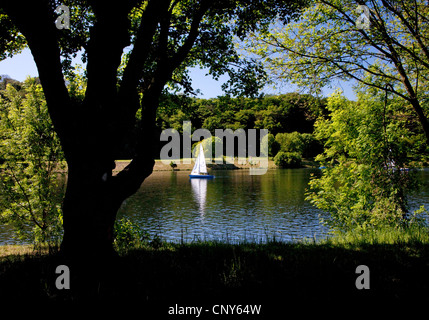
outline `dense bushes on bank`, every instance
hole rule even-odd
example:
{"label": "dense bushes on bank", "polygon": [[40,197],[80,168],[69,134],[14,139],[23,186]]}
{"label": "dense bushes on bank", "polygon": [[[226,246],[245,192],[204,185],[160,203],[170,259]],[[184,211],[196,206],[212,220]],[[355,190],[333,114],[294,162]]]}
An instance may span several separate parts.
{"label": "dense bushes on bank", "polygon": [[302,157],[298,153],[294,152],[280,152],[274,157],[274,161],[277,166],[284,168],[297,168],[301,166],[302,161]]}

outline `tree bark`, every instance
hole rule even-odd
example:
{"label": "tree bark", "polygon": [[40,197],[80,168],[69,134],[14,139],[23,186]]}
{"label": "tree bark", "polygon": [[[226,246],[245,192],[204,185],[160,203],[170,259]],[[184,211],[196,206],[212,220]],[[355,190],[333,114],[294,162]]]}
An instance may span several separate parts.
{"label": "tree bark", "polygon": [[[159,134],[155,127],[155,113],[161,90],[146,92],[144,101],[149,101],[143,115],[143,132],[138,138],[139,142],[136,155],[127,167],[114,176],[115,160],[117,153],[123,142],[123,131],[119,125],[118,130],[113,129],[119,124],[112,119],[100,118],[104,121],[91,120],[79,130],[74,131],[77,143],[74,144],[67,160],[68,170],[67,188],[63,203],[63,214],[64,238],[61,247],[62,252],[75,260],[86,261],[105,261],[115,254],[113,247],[114,233],[114,225],[117,213],[123,201],[138,191],[142,183],[152,172],[156,157],[159,152]],[[97,104],[97,99],[90,102]]]}
{"label": "tree bark", "polygon": [[[113,252],[113,225],[116,217],[116,213],[120,206],[119,201],[112,192],[112,189],[108,180],[111,171],[103,173],[98,170],[90,171],[91,164],[84,163],[76,167],[69,167],[67,189],[63,204],[64,237],[62,245],[62,249],[64,253],[71,257],[90,257],[97,258],[110,256]],[[91,162],[90,158],[87,162]]]}
{"label": "tree bark", "polygon": [[414,98],[410,100],[410,102],[411,104],[418,117],[420,123],[421,123],[424,133],[426,137],[426,142],[429,146],[429,123],[428,119],[424,113],[424,111],[418,99]]}

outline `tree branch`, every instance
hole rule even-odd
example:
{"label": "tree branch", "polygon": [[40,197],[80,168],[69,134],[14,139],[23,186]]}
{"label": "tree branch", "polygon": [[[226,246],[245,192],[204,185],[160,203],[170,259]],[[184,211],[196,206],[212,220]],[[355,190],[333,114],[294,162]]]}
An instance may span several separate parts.
{"label": "tree branch", "polygon": [[107,5],[101,1],[93,0],[89,2],[92,7],[96,17],[96,21],[90,32],[90,39],[87,46],[88,61],[87,68],[88,82],[85,97],[86,106],[91,108],[96,100],[100,111],[107,108],[114,103],[117,92],[116,88],[118,67],[120,66],[123,48],[129,44],[130,38],[128,32],[130,25],[128,14],[131,9],[129,3],[113,6]]}
{"label": "tree branch", "polygon": [[[154,36],[162,16],[167,12],[170,0],[158,0],[158,2],[151,0],[148,4],[143,13],[140,25],[128,63],[124,71],[119,91],[119,97],[124,98],[129,97],[131,94],[135,103],[137,98],[137,108],[138,106],[138,99],[136,89],[143,74],[144,66],[150,54]],[[129,106],[124,107],[128,109],[127,112],[132,114],[133,117],[136,111],[135,106],[133,102],[133,107]]]}
{"label": "tree branch", "polygon": [[[359,29],[358,31],[369,43],[372,46],[385,55],[386,57],[391,58],[390,53],[385,50],[382,48],[376,43],[373,40],[365,31],[364,29]],[[355,25],[355,21],[350,17],[339,7],[328,1],[321,0],[320,2],[333,8],[343,15],[346,21],[347,22],[353,25]]]}
{"label": "tree branch", "polygon": [[[388,1],[382,0],[383,5],[398,17],[401,21],[406,27],[417,42],[419,46],[423,52],[427,60],[429,61],[429,50],[427,46],[423,42],[418,31],[413,28],[410,23],[399,10],[395,9]],[[403,49],[407,51],[413,58],[417,60],[421,63],[427,68],[429,68],[429,64],[427,61],[423,60],[417,55],[413,52],[401,44],[396,41],[394,42]],[[418,21],[416,18],[415,23],[416,29],[418,29]]]}
{"label": "tree branch", "polygon": [[199,27],[202,19],[208,10],[210,6],[208,1],[201,1],[199,9],[195,13],[193,17],[189,33],[186,39],[181,47],[177,50],[175,55],[168,60],[167,63],[169,67],[167,73],[172,73],[175,69],[179,67],[186,57],[193,46],[199,34]]}
{"label": "tree branch", "polygon": [[[147,76],[144,80],[144,92],[142,102],[142,135],[137,148],[137,153],[131,163],[114,177],[112,177],[112,185],[115,191],[119,193],[119,199],[122,201],[136,192],[145,179],[151,174],[155,162],[154,160],[159,150],[159,136],[155,126],[155,119],[160,95],[167,81],[169,81],[175,69],[179,67],[192,48],[199,33],[199,26],[202,19],[209,7],[208,2],[203,1],[199,9],[195,12],[188,35],[182,46],[177,50],[175,54],[169,57],[168,54],[162,54],[157,50],[159,58],[154,72]],[[130,81],[126,85],[138,80],[138,74],[130,71],[129,78],[123,81]],[[129,63],[128,68],[131,62],[135,67],[144,62],[144,60],[138,59],[136,55]],[[161,40],[167,39],[166,29],[160,30],[163,36]],[[159,42],[157,49],[165,49],[165,42]],[[168,27],[169,23],[164,20],[163,29]],[[138,51],[143,50],[143,47],[135,48]],[[152,25],[153,33],[155,26]],[[143,44],[146,40],[141,40]],[[167,5],[164,9],[168,9]],[[153,18],[152,14],[149,18]]]}

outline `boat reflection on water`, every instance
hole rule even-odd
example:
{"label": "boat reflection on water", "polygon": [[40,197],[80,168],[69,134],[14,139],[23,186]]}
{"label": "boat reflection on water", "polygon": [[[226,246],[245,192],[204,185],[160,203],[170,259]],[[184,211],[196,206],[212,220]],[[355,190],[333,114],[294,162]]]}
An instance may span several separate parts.
{"label": "boat reflection on water", "polygon": [[190,179],[194,196],[194,198],[199,207],[199,213],[203,216],[204,216],[206,207],[207,185],[209,180],[205,179]]}

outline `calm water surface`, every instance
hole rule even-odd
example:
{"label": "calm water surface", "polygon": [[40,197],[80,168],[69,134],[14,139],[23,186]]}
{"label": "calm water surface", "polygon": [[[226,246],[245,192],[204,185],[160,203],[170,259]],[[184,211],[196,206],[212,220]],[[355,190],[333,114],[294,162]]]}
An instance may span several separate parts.
{"label": "calm water surface", "polygon": [[[188,172],[156,172],[145,181],[138,193],[126,201],[121,208],[119,216],[129,217],[152,235],[160,235],[162,239],[175,241],[200,239],[204,240],[211,239],[234,241],[246,240],[261,242],[274,237],[279,240],[288,241],[306,238],[325,238],[328,232],[327,228],[320,224],[320,217],[329,217],[326,213],[312,206],[305,198],[305,192],[311,173],[320,173],[317,169],[281,169],[279,170],[269,170],[266,174],[258,176],[249,174],[247,170],[224,171],[214,171],[215,179],[211,180],[197,179],[189,179]],[[417,172],[424,184],[421,192],[413,196],[411,203],[414,210],[423,204],[429,209],[429,170]]]}
{"label": "calm water surface", "polygon": [[189,172],[155,172],[143,184],[139,192],[125,202],[120,211],[120,216],[127,216],[153,235],[159,235],[164,239],[173,241],[201,239],[266,241],[266,239],[275,237],[280,240],[289,240],[306,237],[322,237],[328,231],[319,224],[319,214],[324,215],[323,212],[313,207],[306,201],[304,193],[312,170],[306,169],[296,169],[292,170],[269,170],[266,174],[258,176],[249,174],[248,170],[214,171],[215,179],[211,180],[199,179],[189,179]]}
{"label": "calm water surface", "polygon": [[[167,241],[219,240],[232,242],[245,240],[250,241],[263,242],[274,237],[279,240],[290,241],[306,238],[314,238],[318,239],[326,237],[328,230],[319,223],[319,216],[324,217],[329,216],[304,200],[306,187],[311,173],[321,172],[316,169],[280,169],[270,170],[265,174],[258,176],[249,174],[248,170],[212,171],[216,177],[212,180],[196,179],[189,180],[189,172],[154,172],[143,184],[137,193],[125,201],[119,212],[118,217],[126,217],[137,223],[152,236],[156,235]],[[412,210],[416,209],[423,204],[429,209],[429,170],[416,172],[423,184],[421,191],[411,198]],[[12,236],[11,228],[0,225],[0,244],[9,244],[16,243]]]}

